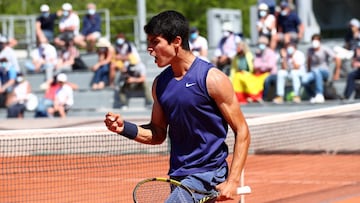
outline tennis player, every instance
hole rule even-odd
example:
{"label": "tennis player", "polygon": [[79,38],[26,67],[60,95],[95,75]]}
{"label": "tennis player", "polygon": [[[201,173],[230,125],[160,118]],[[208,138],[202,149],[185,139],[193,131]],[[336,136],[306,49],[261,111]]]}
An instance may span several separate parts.
{"label": "tennis player", "polygon": [[[250,135],[247,123],[241,111],[231,84],[227,76],[218,69],[214,65],[194,56],[190,50],[188,41],[189,33],[189,24],[186,18],[180,13],[176,11],[165,11],[152,18],[144,28],[147,36],[149,54],[154,57],[155,63],[160,67],[167,67],[155,79],[152,87],[153,103],[151,120],[149,124],[138,126],[128,121],[123,120],[120,114],[107,113],[104,122],[109,130],[141,143],[156,145],[163,143],[168,133],[171,145],[169,174],[170,178],[180,181],[190,188],[202,191],[213,191],[217,190],[220,194],[217,199],[224,200],[236,198],[236,190],[240,185],[240,176],[246,160],[250,141]],[[228,129],[228,125],[233,129],[236,139],[234,146],[233,158],[229,169],[226,160],[228,154],[228,147],[225,143]],[[171,195],[176,198],[176,188]]]}

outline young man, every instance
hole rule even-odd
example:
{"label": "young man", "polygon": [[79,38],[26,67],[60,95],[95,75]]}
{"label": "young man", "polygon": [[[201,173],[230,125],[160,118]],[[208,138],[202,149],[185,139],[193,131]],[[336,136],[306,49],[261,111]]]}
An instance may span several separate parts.
{"label": "young man", "polygon": [[190,49],[194,55],[206,61],[209,61],[208,56],[208,42],[206,38],[200,35],[198,28],[194,27],[193,26],[190,30],[190,34],[189,39]]}
{"label": "young man", "polygon": [[[240,183],[240,176],[246,160],[250,141],[250,133],[245,119],[240,109],[231,83],[226,75],[209,63],[195,57],[190,50],[188,41],[189,31],[189,25],[187,19],[181,14],[175,11],[165,11],[153,17],[145,27],[148,43],[148,51],[159,67],[167,67],[154,81],[152,92],[154,100],[150,124],[138,126],[125,120],[119,114],[107,113],[104,122],[109,130],[141,143],[150,144],[160,144],[164,142],[168,132],[171,144],[169,177],[178,180],[189,187],[207,191],[216,190],[220,192],[219,200],[236,198],[236,189]],[[229,124],[237,138],[234,147],[233,159],[229,170],[226,161],[228,154],[228,148],[225,142]],[[172,200],[177,199],[178,192],[176,188],[168,199]]]}
{"label": "young man", "polygon": [[350,99],[350,98],[355,90],[356,90],[356,80],[360,79],[360,41],[354,51],[354,55],[352,59],[352,63],[353,71],[352,71],[348,74],[347,79],[346,86],[344,92],[344,98],[346,99]]}
{"label": "young man", "polygon": [[296,12],[291,8],[289,3],[286,1],[282,1],[280,5],[281,9],[280,14],[277,19],[277,40],[284,45],[288,44],[291,40],[292,41],[300,42],[303,37],[304,33],[304,25]]}
{"label": "young man", "polygon": [[[330,71],[330,64],[333,60],[336,65],[336,70],[339,70],[340,66],[340,58],[336,57],[335,53],[331,49],[326,46],[321,44],[321,36],[318,34],[314,34],[312,37],[312,46],[308,49],[307,54],[307,72],[302,78],[302,84],[304,87],[306,92],[310,98],[310,103],[325,103],[324,90],[324,82],[329,79]],[[335,73],[334,78],[339,78],[335,76],[340,73],[339,72]],[[315,87],[312,85],[315,84]]]}
{"label": "young man", "polygon": [[97,41],[101,36],[101,16],[96,11],[96,5],[93,3],[88,3],[87,6],[87,14],[83,16],[82,23],[82,28],[80,34],[78,35],[74,38],[75,44],[76,44],[83,48],[86,48],[88,52],[94,52],[96,47],[95,46],[95,45]]}
{"label": "young man", "polygon": [[286,47],[280,50],[281,62],[281,69],[277,73],[276,94],[278,95],[273,100],[274,103],[279,104],[283,103],[285,94],[286,81],[289,77],[292,82],[292,88],[294,93],[293,102],[297,103],[301,102],[300,92],[301,84],[301,78],[305,73],[305,60],[306,62],[305,56],[303,52],[297,49],[297,44],[293,41],[286,45]]}
{"label": "young man", "polygon": [[54,34],[55,22],[58,18],[60,15],[60,11],[59,11],[55,13],[50,13],[50,7],[46,4],[42,4],[40,8],[40,10],[41,14],[36,18],[36,25],[35,23],[37,40],[39,41],[43,41],[47,40],[48,42],[52,43],[54,39]]}
{"label": "young man", "polygon": [[72,41],[78,34],[79,36],[80,20],[78,14],[74,11],[73,10],[72,5],[69,3],[64,3],[62,6],[62,13],[61,11],[62,17],[59,23],[59,31],[60,33],[54,40],[56,46],[61,47],[65,46],[66,42]]}

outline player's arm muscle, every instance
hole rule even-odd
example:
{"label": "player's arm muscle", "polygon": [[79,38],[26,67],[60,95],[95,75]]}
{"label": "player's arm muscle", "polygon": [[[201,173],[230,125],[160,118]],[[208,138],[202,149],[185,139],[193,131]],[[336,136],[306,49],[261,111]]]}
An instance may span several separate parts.
{"label": "player's arm muscle", "polygon": [[[242,113],[231,83],[227,76],[219,70],[213,67],[208,73],[207,82],[207,88],[210,96],[214,99],[222,114],[234,132],[236,140],[234,146],[234,157],[232,161],[229,175],[226,182],[233,182],[234,186],[239,183],[240,180],[241,170],[244,166],[246,159],[249,145],[250,141],[250,135],[248,127],[245,119]],[[226,196],[230,196],[230,194],[225,194]]]}

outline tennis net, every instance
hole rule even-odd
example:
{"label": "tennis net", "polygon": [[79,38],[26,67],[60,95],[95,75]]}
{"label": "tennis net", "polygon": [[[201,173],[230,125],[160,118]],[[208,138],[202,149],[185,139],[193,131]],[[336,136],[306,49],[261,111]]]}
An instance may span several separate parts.
{"label": "tennis net", "polygon": [[[0,132],[0,202],[132,202],[132,190],[138,181],[150,177],[167,176],[169,147],[167,140],[161,145],[152,146],[140,144],[110,132],[101,126],[93,128],[75,128],[24,130],[12,130]],[[279,153],[356,153],[360,151],[359,138],[360,127],[358,123],[360,116],[360,104],[349,104],[335,107],[247,119],[252,137],[250,154]],[[234,142],[234,137],[230,131],[227,142],[231,149]]]}

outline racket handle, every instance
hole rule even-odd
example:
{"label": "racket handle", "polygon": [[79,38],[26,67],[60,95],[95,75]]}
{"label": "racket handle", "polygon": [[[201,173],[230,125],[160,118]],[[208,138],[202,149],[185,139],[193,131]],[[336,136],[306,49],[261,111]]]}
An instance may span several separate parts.
{"label": "racket handle", "polygon": [[243,187],[238,187],[237,190],[237,194],[239,195],[250,194],[251,192],[251,188],[248,186],[241,186]]}

